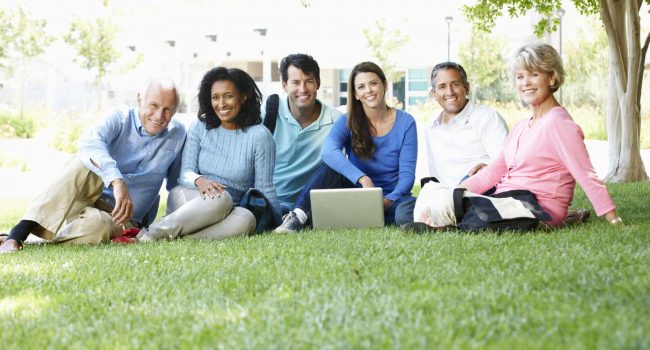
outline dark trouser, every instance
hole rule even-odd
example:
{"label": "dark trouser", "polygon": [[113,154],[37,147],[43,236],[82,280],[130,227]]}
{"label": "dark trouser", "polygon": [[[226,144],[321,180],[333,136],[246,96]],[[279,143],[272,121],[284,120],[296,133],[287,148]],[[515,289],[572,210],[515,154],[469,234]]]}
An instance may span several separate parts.
{"label": "dark trouser", "polygon": [[299,208],[305,212],[310,219],[311,217],[311,206],[310,191],[313,189],[323,189],[346,188],[353,188],[358,187],[339,173],[330,168],[327,164],[323,163],[310,178],[298,197],[295,204],[295,208]]}
{"label": "dark trouser", "polygon": [[[342,175],[323,163],[319,169],[312,175],[310,179],[301,192],[296,201],[295,208],[298,208],[304,211],[310,220],[311,218],[311,209],[310,190],[315,189],[353,188],[358,187]],[[392,224],[396,222],[396,208],[402,203],[411,200],[415,203],[415,198],[410,196],[406,196],[395,200],[385,213],[384,216],[384,220],[386,224]],[[412,208],[411,211],[411,222],[412,218]]]}
{"label": "dark trouser", "polygon": [[414,222],[414,213],[413,215],[416,199],[415,197],[411,197],[408,199],[401,202],[397,207],[395,211],[395,221],[396,225],[402,225],[408,223]]}

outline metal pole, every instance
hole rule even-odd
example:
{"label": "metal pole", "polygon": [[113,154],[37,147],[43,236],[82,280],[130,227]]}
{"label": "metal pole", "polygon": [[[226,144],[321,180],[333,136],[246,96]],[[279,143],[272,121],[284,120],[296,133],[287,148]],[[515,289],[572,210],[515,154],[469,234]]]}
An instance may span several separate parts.
{"label": "metal pole", "polygon": [[452,16],[448,16],[444,18],[448,25],[448,38],[447,42],[448,54],[447,61],[450,61],[450,24],[453,20],[453,17]]}
{"label": "metal pole", "polygon": [[448,51],[448,60],[446,61],[450,61],[450,22],[448,22],[448,39],[447,43]]}

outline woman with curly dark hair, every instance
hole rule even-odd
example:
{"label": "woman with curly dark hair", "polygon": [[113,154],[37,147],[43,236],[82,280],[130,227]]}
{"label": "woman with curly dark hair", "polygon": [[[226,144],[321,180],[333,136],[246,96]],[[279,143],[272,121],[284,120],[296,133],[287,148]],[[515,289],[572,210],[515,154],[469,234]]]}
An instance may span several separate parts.
{"label": "woman with curly dark hair", "polygon": [[384,198],[385,224],[394,224],[395,207],[404,200],[411,197],[411,189],[414,183],[417,154],[417,132],[414,118],[408,113],[388,106],[385,97],[388,82],[381,68],[372,62],[363,62],[356,65],[351,72],[348,82],[348,101],[347,114],[342,115],[334,124],[322,147],[322,157],[325,164],[314,174],[297,201],[294,209],[284,217],[282,225],[275,230],[279,232],[292,232],[302,228],[311,216],[310,189],[325,188],[378,187],[382,188]]}
{"label": "woman with curly dark hair", "polygon": [[168,201],[168,215],[152,225],[141,234],[145,239],[158,239],[185,236],[193,238],[219,238],[255,232],[256,222],[252,213],[245,208],[237,207],[244,193],[251,188],[256,188],[264,194],[271,204],[274,215],[279,218],[280,208],[272,178],[275,161],[275,144],[271,133],[261,123],[260,110],[262,96],[253,79],[244,71],[234,68],[215,67],[206,73],[201,82],[198,95],[199,106],[198,119],[189,128],[183,153],[180,185],[171,190]]}

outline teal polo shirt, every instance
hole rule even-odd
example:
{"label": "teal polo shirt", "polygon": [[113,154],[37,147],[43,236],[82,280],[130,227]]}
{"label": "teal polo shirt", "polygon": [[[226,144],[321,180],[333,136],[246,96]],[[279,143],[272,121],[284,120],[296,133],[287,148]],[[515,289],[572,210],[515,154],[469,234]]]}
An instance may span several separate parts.
{"label": "teal polo shirt", "polygon": [[307,127],[303,129],[291,114],[286,96],[280,96],[279,103],[279,108],[274,135],[276,146],[275,166],[273,180],[280,203],[284,206],[293,207],[299,194],[311,176],[321,164],[321,147],[335,120],[343,113],[317,100],[321,105],[321,112],[319,118]]}

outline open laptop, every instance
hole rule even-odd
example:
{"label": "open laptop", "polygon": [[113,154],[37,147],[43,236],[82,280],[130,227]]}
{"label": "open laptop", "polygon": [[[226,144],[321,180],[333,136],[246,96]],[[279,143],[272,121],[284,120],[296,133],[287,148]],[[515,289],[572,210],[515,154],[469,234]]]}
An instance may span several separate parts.
{"label": "open laptop", "polygon": [[320,189],[310,190],[312,214],[312,223],[314,229],[337,228],[378,228],[384,226],[383,192],[381,188],[377,187],[373,188]]}

